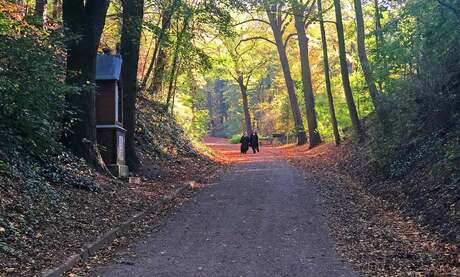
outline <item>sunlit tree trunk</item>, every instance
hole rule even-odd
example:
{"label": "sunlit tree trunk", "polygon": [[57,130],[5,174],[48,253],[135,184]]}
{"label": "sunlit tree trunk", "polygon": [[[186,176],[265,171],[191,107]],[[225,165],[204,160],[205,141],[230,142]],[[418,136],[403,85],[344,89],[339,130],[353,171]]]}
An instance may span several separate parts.
{"label": "sunlit tree trunk", "polygon": [[173,91],[174,82],[178,73],[178,64],[180,52],[180,48],[182,43],[182,39],[184,35],[188,28],[189,17],[187,16],[188,17],[184,18],[183,25],[181,30],[177,35],[176,43],[174,52],[173,56],[173,60],[171,70],[169,83],[167,97],[167,105],[169,106],[171,99]]}
{"label": "sunlit tree trunk", "polygon": [[123,123],[124,127],[127,131],[126,136],[126,158],[127,164],[133,172],[138,169],[140,164],[136,154],[135,145],[136,110],[136,101],[138,92],[137,79],[137,75],[140,47],[140,42],[142,29],[144,9],[144,0],[131,0],[127,1],[123,1],[123,17],[121,43],[121,53],[123,60],[122,72],[123,82],[124,103],[123,107],[124,111]]}
{"label": "sunlit tree trunk", "polygon": [[284,77],[287,89],[296,129],[297,141],[298,145],[302,145],[306,143],[306,135],[298,102],[293,81],[292,78],[289,64],[288,59],[282,37],[281,23],[278,18],[276,13],[270,10],[270,6],[266,10],[273,33],[275,40]]}
{"label": "sunlit tree trunk", "polygon": [[334,105],[334,102],[332,94],[330,75],[330,70],[328,54],[328,50],[327,41],[324,23],[323,17],[323,13],[321,0],[318,0],[317,2],[321,36],[322,44],[323,58],[324,76],[325,74],[326,91],[328,99],[329,109],[333,131],[334,136],[336,145],[339,145],[341,141]]}
{"label": "sunlit tree trunk", "polygon": [[76,155],[84,158],[92,164],[105,167],[97,147],[95,102],[95,89],[96,63],[97,50],[104,25],[107,11],[110,1],[108,0],[91,1],[77,0],[64,0],[63,5],[63,19],[66,30],[66,35],[73,38],[78,35],[80,39],[72,39],[67,40],[67,83],[81,88],[81,92],[68,95],[67,102],[69,106],[75,113],[76,120],[67,119],[67,123],[70,130],[64,134],[63,141]]}
{"label": "sunlit tree trunk", "polygon": [[243,108],[245,119],[246,130],[248,134],[248,135],[252,134],[252,123],[250,114],[249,109],[248,99],[247,92],[247,86],[245,83],[243,76],[239,75],[241,76],[238,76],[238,82],[242,96],[243,104]]}
{"label": "sunlit tree trunk", "polygon": [[165,69],[168,59],[168,53],[166,48],[163,44],[164,42],[164,38],[169,30],[171,25],[171,21],[175,11],[181,0],[173,0],[172,4],[163,18],[164,19],[162,29],[162,38],[163,39],[159,40],[158,55],[156,59],[154,68],[153,73],[152,82],[148,90],[152,95],[157,95],[160,90],[161,90],[163,82],[164,77]]}
{"label": "sunlit tree trunk", "polygon": [[[179,74],[177,73],[176,72],[174,79],[174,81],[172,91],[172,95],[171,110],[171,114],[175,113],[174,112],[174,109],[176,96],[177,86],[178,78]],[[179,58],[177,72],[180,72],[180,68],[181,64],[180,65],[180,60]]]}
{"label": "sunlit tree trunk", "polygon": [[347,60],[346,56],[345,43],[343,23],[342,18],[341,5],[340,0],[334,0],[335,11],[336,19],[336,24],[338,40],[339,52],[340,65],[341,69],[342,80],[344,92],[352,125],[353,130],[359,141],[364,139],[364,132],[361,125],[354,100],[350,83],[349,76]]}
{"label": "sunlit tree trunk", "polygon": [[304,13],[305,9],[303,5],[296,0],[292,0],[292,4],[294,11],[295,26],[297,31],[299,48],[301,60],[302,81],[303,87],[303,91],[305,100],[307,123],[309,135],[309,147],[313,148],[321,143],[321,138],[318,130],[317,117],[315,109],[315,103],[312,82],[310,64],[309,58],[308,39],[305,28],[304,19]]}
{"label": "sunlit tree trunk", "polygon": [[[164,68],[166,64],[166,54],[163,46],[165,38],[171,26],[171,20],[176,8],[176,3],[180,0],[173,0],[170,5],[166,6],[162,14],[162,24],[159,36],[153,52],[152,58],[146,73],[143,78],[141,87],[145,88],[153,70],[154,74],[152,82],[148,90],[152,92],[159,89],[161,85]],[[161,76],[158,75],[161,74]]]}
{"label": "sunlit tree trunk", "polygon": [[365,33],[363,16],[361,0],[354,0],[356,19],[357,35],[358,53],[361,65],[365,79],[369,89],[370,95],[378,117],[382,122],[386,120],[386,114],[382,97],[381,93],[377,89],[373,75],[372,69],[367,56],[365,44]]}

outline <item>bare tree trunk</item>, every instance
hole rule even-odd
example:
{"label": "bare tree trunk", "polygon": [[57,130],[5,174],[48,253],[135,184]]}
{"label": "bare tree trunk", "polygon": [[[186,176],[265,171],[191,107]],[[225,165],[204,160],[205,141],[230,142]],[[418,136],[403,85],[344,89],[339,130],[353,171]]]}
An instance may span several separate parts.
{"label": "bare tree trunk", "polygon": [[144,0],[131,0],[127,1],[123,1],[123,18],[121,42],[121,54],[123,59],[122,72],[123,81],[124,109],[123,126],[127,130],[126,137],[126,158],[127,164],[131,170],[135,171],[139,168],[140,163],[136,154],[135,145],[136,110],[136,102],[138,91],[137,78],[140,44],[143,20],[144,8]]}
{"label": "bare tree trunk", "polygon": [[[64,24],[68,31],[67,35],[73,37],[77,34],[81,38],[67,40],[67,83],[81,88],[81,92],[72,94],[67,97],[67,101],[69,108],[75,111],[76,120],[67,119],[70,131],[64,134],[63,141],[76,155],[84,158],[91,164],[105,168],[105,166],[97,147],[96,125],[95,102],[95,92],[96,60],[97,50],[104,25],[107,11],[110,0],[90,1],[63,0],[63,16]],[[94,86],[87,86],[91,84]]]}
{"label": "bare tree trunk", "polygon": [[268,16],[275,40],[284,76],[289,98],[294,120],[295,124],[298,145],[302,145],[306,143],[306,136],[301,114],[297,98],[288,60],[285,47],[282,38],[281,22],[279,22],[276,14],[268,8],[266,10]]}
{"label": "bare tree trunk", "polygon": [[341,141],[340,134],[338,129],[338,125],[335,112],[333,96],[332,95],[330,76],[330,70],[328,54],[328,50],[326,34],[324,25],[322,5],[321,0],[318,0],[317,2],[319,14],[319,18],[321,35],[323,55],[323,62],[325,78],[326,87],[326,91],[328,99],[329,107],[329,111],[336,145],[339,145]]}
{"label": "bare tree trunk", "polygon": [[343,23],[342,18],[341,5],[340,0],[334,0],[335,11],[336,19],[336,24],[338,40],[339,48],[339,57],[340,61],[341,71],[343,86],[349,113],[354,133],[360,141],[364,139],[364,132],[362,128],[356,108],[350,83],[349,76],[347,60],[346,56],[345,43]]}
{"label": "bare tree trunk", "polygon": [[174,82],[172,92],[172,97],[171,110],[171,114],[175,113],[174,112],[174,108],[176,95],[177,86],[178,76],[179,76],[178,72],[180,72],[180,61],[179,59],[177,72],[174,78]]}
{"label": "bare tree trunk", "polygon": [[299,48],[301,60],[302,81],[303,87],[303,91],[305,100],[307,123],[309,135],[309,147],[312,148],[318,145],[322,142],[321,137],[318,130],[317,119],[315,108],[315,103],[312,82],[310,64],[309,60],[308,39],[305,28],[304,21],[304,7],[296,0],[292,1],[294,12],[295,26],[297,31]]}
{"label": "bare tree trunk", "polygon": [[376,111],[377,115],[381,122],[384,122],[386,119],[386,114],[382,97],[381,93],[378,92],[374,79],[372,70],[366,53],[365,40],[365,35],[363,15],[362,8],[361,0],[354,0],[356,18],[357,34],[358,53],[361,65],[364,75],[367,84],[369,88],[371,98]]}
{"label": "bare tree trunk", "polygon": [[242,96],[243,104],[243,108],[245,119],[246,130],[248,134],[248,135],[252,134],[252,123],[249,108],[247,93],[247,87],[245,83],[244,84],[244,79],[242,75],[238,76],[238,82]]}

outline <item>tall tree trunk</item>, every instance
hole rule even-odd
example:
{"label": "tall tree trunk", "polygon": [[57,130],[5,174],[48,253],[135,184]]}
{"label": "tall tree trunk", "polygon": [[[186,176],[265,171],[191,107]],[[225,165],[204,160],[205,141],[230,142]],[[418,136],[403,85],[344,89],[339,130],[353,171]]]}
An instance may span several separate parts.
{"label": "tall tree trunk", "polygon": [[336,145],[339,145],[341,141],[340,135],[337,122],[334,105],[334,102],[332,94],[330,76],[330,70],[328,54],[328,50],[327,41],[324,23],[323,17],[323,13],[321,0],[318,0],[317,2],[319,14],[319,18],[321,35],[323,55],[323,62],[325,79],[326,87],[326,91],[328,99],[329,107],[329,111]]}
{"label": "tall tree trunk", "polygon": [[356,108],[350,83],[349,76],[347,60],[346,56],[345,43],[343,23],[342,18],[341,5],[340,0],[334,0],[335,11],[336,19],[336,24],[338,40],[339,50],[339,55],[344,92],[352,125],[353,130],[355,134],[360,141],[364,139],[364,132],[362,128]]}
{"label": "tall tree trunk", "polygon": [[162,86],[165,69],[167,63],[168,57],[167,48],[163,46],[164,40],[164,36],[166,36],[170,28],[171,24],[172,17],[177,7],[180,3],[180,0],[173,0],[170,7],[166,13],[163,18],[164,19],[162,29],[162,36],[163,36],[161,40],[159,40],[158,55],[155,62],[155,66],[153,71],[153,75],[152,82],[148,91],[153,95],[155,95],[161,90]]}
{"label": "tall tree trunk", "polygon": [[294,0],[292,4],[294,11],[295,26],[297,31],[299,48],[301,60],[302,81],[303,87],[303,91],[305,100],[307,123],[309,135],[309,147],[313,148],[321,143],[321,138],[318,130],[317,119],[315,108],[315,103],[312,82],[310,64],[309,60],[308,39],[305,28],[304,21],[304,13],[305,9],[298,0]]}
{"label": "tall tree trunk", "polygon": [[268,16],[275,40],[284,77],[287,89],[296,129],[297,141],[298,145],[302,145],[306,143],[306,136],[301,114],[295,90],[294,84],[292,78],[289,64],[288,59],[282,37],[281,23],[274,12],[267,8],[266,11]]}
{"label": "tall tree trunk", "polygon": [[175,75],[178,74],[177,66],[178,64],[180,48],[181,47],[182,39],[184,35],[188,28],[188,24],[189,18],[188,15],[184,20],[183,25],[181,30],[177,35],[176,44],[173,56],[173,60],[172,65],[170,77],[168,89],[167,100],[167,105],[169,105],[172,96],[172,92],[173,84],[175,79]]}
{"label": "tall tree trunk", "polygon": [[361,65],[365,79],[369,89],[371,98],[376,111],[377,115],[381,122],[384,122],[386,119],[386,114],[382,97],[381,93],[378,92],[374,79],[372,70],[366,53],[365,40],[365,33],[363,15],[361,0],[354,0],[356,19],[357,35],[358,53]]}
{"label": "tall tree trunk", "polygon": [[[172,97],[171,110],[171,114],[175,113],[174,112],[174,108],[176,96],[177,84],[179,74],[177,73],[176,72],[174,79],[173,87],[172,92]],[[180,61],[179,59],[178,64],[177,72],[180,72]]]}
{"label": "tall tree trunk", "polygon": [[379,49],[381,45],[382,42],[383,44],[383,39],[381,23],[380,16],[380,9],[378,0],[374,0],[374,6],[375,28],[376,44],[376,48]]}
{"label": "tall tree trunk", "polygon": [[[176,8],[175,2],[179,0],[173,0],[170,5],[165,7],[165,9],[162,14],[162,24],[159,36],[153,52],[152,59],[142,82],[141,88],[145,88],[148,80],[153,70],[155,75],[157,71],[158,58],[159,59],[162,52],[164,40],[171,26],[171,20]],[[153,85],[153,82],[148,90],[151,91]],[[156,77],[154,74],[153,81],[154,82]],[[165,60],[161,63],[165,64]],[[163,69],[164,71],[164,66]],[[155,67],[155,72],[154,70]]]}
{"label": "tall tree trunk", "polygon": [[138,90],[137,81],[138,66],[140,46],[140,42],[142,29],[144,9],[144,0],[131,0],[127,1],[123,1],[123,17],[121,43],[121,53],[123,60],[122,70],[124,101],[124,115],[123,119],[124,127],[127,131],[126,138],[126,161],[130,169],[134,171],[138,169],[140,164],[136,154],[135,145],[136,110],[136,102]]}
{"label": "tall tree trunk", "polygon": [[45,9],[47,4],[47,0],[36,0],[35,2],[34,17],[38,19],[40,25],[41,25],[42,27],[45,22]]}
{"label": "tall tree trunk", "polygon": [[242,75],[238,76],[238,82],[242,96],[243,104],[243,108],[245,119],[246,131],[248,135],[252,134],[252,127],[251,116],[250,116],[248,100],[247,93],[247,87],[244,81],[244,79]]}
{"label": "tall tree trunk", "polygon": [[97,50],[100,40],[101,35],[105,22],[106,14],[110,0],[97,0],[87,1],[65,0],[63,3],[63,16],[64,24],[67,29],[66,34],[70,37],[74,37],[78,35],[79,39],[69,39],[67,42],[67,83],[81,88],[81,92],[72,94],[67,97],[67,102],[71,109],[75,111],[76,120],[67,119],[70,131],[64,134],[63,141],[76,155],[84,158],[93,165],[105,167],[97,147],[95,104],[95,90],[96,60]]}

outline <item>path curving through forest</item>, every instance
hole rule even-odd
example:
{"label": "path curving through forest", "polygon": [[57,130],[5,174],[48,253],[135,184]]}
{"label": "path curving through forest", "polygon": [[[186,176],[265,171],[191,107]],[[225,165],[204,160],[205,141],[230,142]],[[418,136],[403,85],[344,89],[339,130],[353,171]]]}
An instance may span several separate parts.
{"label": "path curving through forest", "polygon": [[208,145],[236,162],[220,179],[217,183],[206,187],[196,195],[193,200],[182,206],[174,216],[169,217],[166,223],[149,234],[134,247],[136,255],[121,257],[109,264],[96,269],[95,274],[102,276],[159,276],[163,277],[190,276],[303,276],[358,276],[340,258],[334,249],[334,241],[328,236],[327,223],[319,194],[305,182],[300,172],[282,159],[279,148],[262,146],[260,154],[239,155],[239,145],[230,145],[219,139],[207,139]]}

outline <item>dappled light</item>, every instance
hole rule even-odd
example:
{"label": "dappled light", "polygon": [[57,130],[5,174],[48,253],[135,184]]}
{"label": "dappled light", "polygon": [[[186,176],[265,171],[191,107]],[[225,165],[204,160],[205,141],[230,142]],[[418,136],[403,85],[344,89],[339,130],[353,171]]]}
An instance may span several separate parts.
{"label": "dappled light", "polygon": [[460,0],[91,0],[0,0],[0,276],[353,276],[460,276],[460,27]]}

